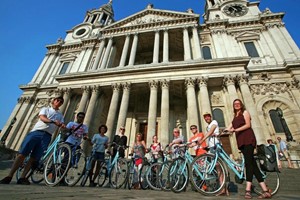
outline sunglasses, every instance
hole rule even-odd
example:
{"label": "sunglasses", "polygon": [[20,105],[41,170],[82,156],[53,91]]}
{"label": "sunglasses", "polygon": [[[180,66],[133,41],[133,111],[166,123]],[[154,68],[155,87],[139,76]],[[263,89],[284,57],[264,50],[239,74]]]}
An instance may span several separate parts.
{"label": "sunglasses", "polygon": [[120,130],[126,130],[124,128],[120,128]]}
{"label": "sunglasses", "polygon": [[189,129],[191,130],[195,129],[197,128],[193,127],[191,128]]}

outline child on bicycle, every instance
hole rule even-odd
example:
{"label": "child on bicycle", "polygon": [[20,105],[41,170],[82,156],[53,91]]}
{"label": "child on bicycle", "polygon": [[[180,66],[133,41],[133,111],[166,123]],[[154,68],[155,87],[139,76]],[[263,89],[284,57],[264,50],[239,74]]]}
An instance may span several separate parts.
{"label": "child on bicycle", "polygon": [[[105,160],[105,150],[108,146],[108,143],[109,139],[105,134],[107,131],[107,126],[105,125],[101,125],[98,129],[99,133],[95,134],[92,139],[88,139],[89,142],[92,146],[93,144],[92,155],[93,157],[91,165],[90,176],[90,187],[96,187],[95,180],[98,177],[101,166],[101,165]],[[93,177],[93,173],[96,161],[97,161],[97,164],[95,172]]]}

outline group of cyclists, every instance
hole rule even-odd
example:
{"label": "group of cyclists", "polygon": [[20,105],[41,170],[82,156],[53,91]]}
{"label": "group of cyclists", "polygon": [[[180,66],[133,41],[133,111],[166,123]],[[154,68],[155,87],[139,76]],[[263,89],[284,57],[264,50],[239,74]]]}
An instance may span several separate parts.
{"label": "group of cyclists", "polygon": [[[110,144],[109,139],[105,134],[108,128],[104,125],[101,125],[98,130],[99,132],[94,134],[92,138],[88,138],[88,127],[83,124],[85,113],[79,112],[76,116],[76,121],[65,125],[63,115],[59,112],[59,107],[64,103],[64,99],[60,96],[53,99],[51,103],[51,107],[43,107],[39,114],[39,119],[32,130],[25,138],[20,149],[19,154],[15,160],[11,169],[8,175],[0,181],[0,184],[9,184],[14,174],[24,161],[29,154],[30,158],[26,165],[22,174],[16,184],[30,184],[29,180],[25,177],[30,169],[41,157],[44,151],[46,150],[57,127],[63,129],[67,129],[70,134],[65,142],[72,147],[80,148],[82,140],[86,140],[88,144],[92,146],[93,158],[91,165],[92,172],[89,177],[91,187],[96,186],[95,182],[100,171],[101,163],[105,162],[105,152],[110,151],[112,160],[117,153],[119,157],[124,158],[127,145],[127,138],[125,134],[125,129],[123,126],[119,127],[119,133],[114,136]],[[254,133],[251,127],[251,118],[249,113],[245,110],[245,106],[240,99],[236,99],[233,103],[234,117],[231,124],[224,130],[230,133],[235,133],[237,138],[238,147],[245,159],[246,175],[246,184],[245,199],[252,199],[251,188],[253,176],[254,174],[263,191],[258,198],[271,198],[271,194],[268,189],[260,173],[254,158],[254,150],[256,146],[256,141]],[[218,138],[220,134],[219,126],[217,121],[212,119],[212,116],[208,111],[202,115],[208,126],[204,133],[198,131],[197,125],[190,125],[190,130],[193,135],[188,140],[188,147],[195,149],[195,156],[200,156],[209,152],[213,154],[213,147],[220,142]],[[155,162],[161,162],[163,155],[163,147],[158,140],[157,136],[153,136],[151,145],[147,148],[142,134],[138,133],[129,153],[134,157],[134,162],[137,170],[140,170],[146,153],[151,152]],[[184,138],[180,133],[180,129],[174,127],[173,132],[174,139],[167,145],[170,149],[171,153],[176,154],[177,148],[174,147],[184,144]],[[229,195],[225,188],[217,195]],[[125,148],[117,148],[122,145]],[[138,184],[135,188],[139,188]]]}

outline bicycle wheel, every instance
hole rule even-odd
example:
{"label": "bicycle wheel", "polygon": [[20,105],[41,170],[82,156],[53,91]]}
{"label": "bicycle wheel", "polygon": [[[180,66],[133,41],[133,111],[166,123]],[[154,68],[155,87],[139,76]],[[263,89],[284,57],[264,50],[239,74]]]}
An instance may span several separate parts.
{"label": "bicycle wheel", "polygon": [[55,152],[53,152],[47,161],[46,164],[44,171],[44,176],[46,185],[51,186],[56,186],[64,177],[68,170],[70,164],[71,156],[71,150],[68,144],[60,144]]}
{"label": "bicycle wheel", "polygon": [[27,156],[24,160],[22,165],[17,169],[16,174],[16,181],[18,181],[21,176],[22,172],[23,174],[24,168],[27,164],[30,158],[30,154],[29,156]]}
{"label": "bicycle wheel", "polygon": [[146,178],[147,183],[151,189],[156,190],[161,190],[161,188],[159,180],[159,175],[162,168],[162,163],[153,163],[153,164],[149,166],[146,172],[145,178]]}
{"label": "bicycle wheel", "polygon": [[72,186],[76,185],[83,175],[84,174],[85,162],[86,157],[84,152],[82,149],[78,149],[73,153],[72,157],[70,167],[66,175],[65,176],[65,182],[69,185],[67,186]]}
{"label": "bicycle wheel", "polygon": [[[258,166],[262,174],[264,181],[266,185],[269,190],[269,191],[272,195],[272,196],[276,194],[278,191],[280,186],[280,182],[279,173],[277,172],[266,172],[262,171],[259,164],[258,165]],[[255,193],[259,195],[263,194],[260,186],[257,180],[253,180],[255,179],[255,175],[252,182],[252,188]]]}
{"label": "bicycle wheel", "polygon": [[171,190],[176,193],[183,192],[181,191],[185,190],[188,183],[189,175],[189,171],[184,159],[182,158],[177,158],[172,162],[170,167],[169,170],[168,176],[170,187]]}
{"label": "bicycle wheel", "polygon": [[80,184],[83,188],[84,187],[89,177],[91,168],[91,163],[93,159],[92,157],[89,157],[85,159],[85,165],[83,174],[82,179]]}
{"label": "bicycle wheel", "polygon": [[148,189],[149,187],[149,185],[146,178],[146,173],[148,169],[150,166],[150,165],[148,162],[147,164],[143,164],[140,170],[139,175],[139,181],[140,187],[144,190]]}
{"label": "bicycle wheel", "polygon": [[104,163],[106,162],[102,163],[99,173],[98,177],[97,178],[97,182],[99,186],[100,187],[104,186],[107,181],[108,177],[108,172],[106,163]]}
{"label": "bicycle wheel", "polygon": [[134,161],[130,161],[128,164],[128,170],[129,168],[128,172],[127,183],[127,187],[130,191],[134,185],[135,178],[134,180],[135,172],[135,170]]}
{"label": "bicycle wheel", "polygon": [[169,169],[171,165],[172,161],[167,161],[163,163],[162,162],[161,168],[159,174],[159,186],[160,186],[162,190],[167,191],[171,191],[170,186],[168,178]]}
{"label": "bicycle wheel", "polygon": [[112,187],[117,189],[121,187],[125,182],[127,178],[128,168],[126,159],[120,158],[119,158],[117,162],[117,164],[116,162],[110,172],[110,182]]}
{"label": "bicycle wheel", "polygon": [[31,173],[31,181],[36,184],[38,184],[44,180],[44,167],[46,163],[45,164],[45,160],[43,161],[39,161],[41,162],[37,164],[39,165],[35,168],[31,170],[33,170]]}
{"label": "bicycle wheel", "polygon": [[225,185],[226,179],[226,170],[224,165],[222,161],[218,160],[214,166],[215,157],[213,155],[205,154],[194,159],[191,165],[191,183],[194,188],[199,192],[204,195],[214,195],[218,193],[222,190]]}

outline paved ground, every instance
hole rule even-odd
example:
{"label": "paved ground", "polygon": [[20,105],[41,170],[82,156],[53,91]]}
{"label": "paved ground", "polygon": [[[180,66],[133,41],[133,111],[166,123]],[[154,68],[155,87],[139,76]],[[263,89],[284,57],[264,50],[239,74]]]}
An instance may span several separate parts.
{"label": "paved ground", "polygon": [[[0,185],[0,199],[7,200],[7,199],[12,200],[16,199],[25,200],[44,199],[42,200],[51,199],[56,199],[63,200],[70,199],[74,200],[89,199],[97,199],[101,198],[110,200],[123,199],[159,200],[171,199],[174,200],[197,199],[201,198],[202,199],[244,199],[243,195],[244,193],[244,185],[239,185],[239,193],[232,193],[227,197],[204,196],[199,193],[194,192],[190,190],[177,194],[169,192],[146,190],[131,190],[121,189],[101,188],[97,187],[93,188],[76,186],[74,187],[59,186],[55,187],[49,187],[42,184],[34,185],[36,184],[26,185],[17,185],[15,178],[10,185]],[[300,199],[300,191],[296,189],[290,189],[293,188],[299,188],[300,183],[299,170],[290,170],[286,172],[292,175],[295,172],[296,177],[294,177],[298,184],[293,183],[290,187],[284,183],[280,190],[272,199],[287,200]],[[11,165],[12,161],[0,161],[0,178],[6,176]],[[254,200],[258,197],[254,195]],[[290,188],[289,190],[284,188]]]}

